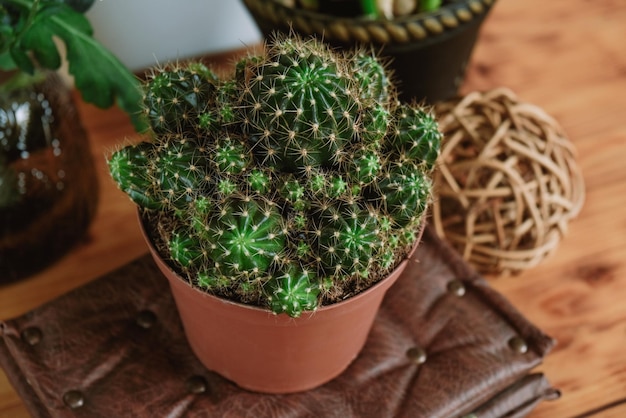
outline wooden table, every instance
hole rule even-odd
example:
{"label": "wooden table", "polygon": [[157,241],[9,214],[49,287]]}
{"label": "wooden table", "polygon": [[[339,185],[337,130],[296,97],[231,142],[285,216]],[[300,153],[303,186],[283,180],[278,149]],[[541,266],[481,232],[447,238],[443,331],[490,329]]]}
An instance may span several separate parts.
{"label": "wooden table", "polygon": [[[533,322],[559,341],[540,369],[562,393],[561,400],[541,403],[531,414],[531,418],[602,417],[626,417],[626,216],[626,3],[622,0],[498,0],[482,31],[463,91],[486,90],[504,86],[511,88],[522,100],[540,106],[558,120],[576,146],[587,189],[586,202],[579,217],[570,223],[569,232],[555,254],[538,266],[515,277],[490,277],[491,284],[501,292]],[[117,109],[101,110],[80,102],[80,112],[92,142],[94,158],[101,177],[101,195],[99,211],[86,239],[67,256],[45,271],[19,283],[0,287],[0,319],[15,317],[128,262],[146,252],[135,218],[134,205],[116,187],[107,175],[104,155],[126,138],[134,135],[127,116]],[[4,375],[0,371],[0,418],[23,418],[29,415]],[[228,62],[223,55],[216,62]]]}

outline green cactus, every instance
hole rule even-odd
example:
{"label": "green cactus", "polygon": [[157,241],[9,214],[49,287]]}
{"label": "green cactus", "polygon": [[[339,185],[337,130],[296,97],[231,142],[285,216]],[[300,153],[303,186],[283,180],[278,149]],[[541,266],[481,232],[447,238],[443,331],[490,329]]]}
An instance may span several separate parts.
{"label": "green cactus", "polygon": [[155,210],[164,208],[164,204],[156,193],[154,178],[151,174],[152,170],[152,163],[156,158],[156,153],[154,143],[143,142],[136,145],[129,145],[114,152],[109,159],[108,163],[110,174],[117,183],[121,190],[125,192],[135,203],[142,207]]}
{"label": "green cactus", "polygon": [[352,165],[349,170],[349,175],[354,182],[360,185],[366,185],[371,183],[377,179],[381,173],[382,165],[380,153],[375,150],[370,150],[362,148],[358,150],[351,156],[350,161]]}
{"label": "green cactus", "polygon": [[383,64],[375,56],[361,52],[355,54],[352,60],[352,71],[363,92],[362,97],[374,103],[385,104],[390,100],[391,96],[389,91],[390,85],[390,81]]}
{"label": "green cactus", "polygon": [[363,123],[361,135],[364,141],[365,141],[375,148],[379,148],[389,128],[391,116],[389,110],[386,106],[377,103],[368,107],[364,110],[362,122]]}
{"label": "green cactus", "polygon": [[253,151],[260,161],[267,162],[284,171],[302,171],[308,167],[331,166],[336,162],[344,145],[350,142],[355,132],[355,125],[360,107],[357,94],[360,88],[348,72],[327,48],[315,42],[280,42],[270,47],[267,57],[264,61],[248,61],[246,67],[249,81],[242,99],[247,123],[246,127],[253,143]]}
{"label": "green cactus", "polygon": [[383,66],[374,56],[361,53],[337,53],[317,41],[278,37],[267,46],[265,53],[244,58],[237,63],[232,76],[219,79],[201,64],[178,65],[158,70],[146,83],[146,112],[152,120],[151,140],[119,149],[108,158],[111,176],[141,209],[145,225],[152,229],[151,237],[162,256],[193,285],[217,295],[296,317],[321,305],[342,301],[349,292],[371,285],[392,271],[409,251],[422,224],[431,198],[431,172],[435,166],[441,135],[429,111],[417,105],[400,104]]}
{"label": "green cactus", "polygon": [[155,157],[157,164],[151,169],[156,195],[160,197],[160,201],[174,208],[183,209],[193,202],[204,189],[210,178],[208,168],[208,160],[206,151],[195,142],[184,138],[174,137],[179,140],[169,140],[157,148]]}
{"label": "green cactus", "polygon": [[272,310],[276,313],[285,313],[292,317],[299,317],[303,311],[314,309],[317,305],[317,300],[319,292],[319,287],[315,283],[315,274],[311,271],[305,270],[292,266],[283,273],[279,273],[266,285]]}
{"label": "green cactus", "polygon": [[261,195],[263,195],[269,192],[272,180],[272,175],[270,170],[264,170],[257,168],[251,170],[246,179],[247,182],[251,191],[256,192]]}
{"label": "green cactus", "polygon": [[316,240],[317,246],[316,250],[321,262],[320,264],[321,270],[327,274],[334,275],[340,278],[354,275],[366,277],[369,269],[372,265],[374,260],[374,255],[380,242],[377,219],[367,211],[355,204],[350,205],[336,205],[323,208],[315,215],[318,222],[318,229],[312,232],[312,240]]}
{"label": "green cactus", "polygon": [[247,199],[230,198],[221,205],[220,211],[208,220],[209,230],[205,240],[209,241],[208,251],[217,268],[222,272],[228,275],[256,275],[265,273],[273,262],[277,261],[285,249],[285,234],[283,222],[277,207],[270,202]]}
{"label": "green cactus", "polygon": [[248,149],[245,144],[240,141],[229,136],[223,136],[216,141],[214,153],[211,159],[214,163],[216,167],[216,172],[224,174],[238,174],[243,172],[250,166],[251,160],[251,156]]}
{"label": "green cactus", "polygon": [[[144,110],[148,118],[152,130],[157,133],[179,133],[199,124],[201,115],[208,111],[209,106],[215,102],[217,78],[211,70],[199,63],[193,63],[186,67],[177,66],[157,69],[149,76],[148,81],[145,85],[144,104]],[[206,119],[203,124],[209,125]]]}
{"label": "green cactus", "polygon": [[387,173],[381,181],[377,184],[379,196],[378,202],[382,210],[388,214],[395,224],[400,227],[405,227],[410,223],[414,223],[420,220],[421,215],[425,212],[431,188],[431,181],[414,164],[406,165],[394,164],[387,168]]}
{"label": "green cactus", "polygon": [[402,104],[396,109],[395,114],[397,120],[394,133],[391,137],[390,145],[396,152],[400,153],[403,159],[407,159],[414,163],[426,165],[427,170],[432,171],[434,167],[439,154],[442,135],[438,128],[436,120],[432,114],[419,107]]}
{"label": "green cactus", "polygon": [[172,259],[179,263],[184,268],[199,268],[199,266],[203,265],[207,257],[206,252],[201,246],[201,242],[194,233],[186,231],[175,231],[172,235],[169,244],[169,248]]}

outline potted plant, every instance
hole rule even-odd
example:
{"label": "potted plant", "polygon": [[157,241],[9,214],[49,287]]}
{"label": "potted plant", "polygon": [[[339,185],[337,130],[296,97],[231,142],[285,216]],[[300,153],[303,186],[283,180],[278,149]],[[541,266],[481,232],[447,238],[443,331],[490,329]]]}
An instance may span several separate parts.
{"label": "potted plant", "polygon": [[284,33],[294,32],[306,36],[313,35],[337,48],[353,48],[358,45],[374,49],[380,56],[385,58],[396,77],[401,99],[408,101],[415,99],[433,103],[455,97],[464,78],[467,66],[481,26],[496,0],[253,0],[242,0],[266,38],[276,31]]}
{"label": "potted plant", "polygon": [[65,45],[70,73],[74,75],[75,84],[85,100],[101,107],[109,107],[117,100],[120,107],[127,111],[138,129],[143,126],[140,109],[141,93],[138,79],[111,54],[91,37],[91,26],[83,14],[94,0],[5,0],[0,5],[0,272],[0,283],[21,279],[47,266],[71,248],[84,234],[96,211],[98,198],[98,184],[89,144],[68,86],[55,71],[63,63],[58,49],[61,44]]}
{"label": "potted plant", "polygon": [[111,176],[139,207],[139,217],[154,259],[168,278],[191,347],[206,366],[250,390],[282,393],[308,389],[330,380],[347,367],[362,347],[385,291],[400,274],[419,238],[431,194],[431,175],[439,150],[441,136],[435,119],[426,107],[398,102],[385,69],[375,56],[360,52],[338,53],[314,39],[280,36],[269,43],[262,54],[241,58],[232,74],[220,77],[199,62],[155,68],[145,83],[144,104],[152,128],[149,139],[114,150],[108,159]]}

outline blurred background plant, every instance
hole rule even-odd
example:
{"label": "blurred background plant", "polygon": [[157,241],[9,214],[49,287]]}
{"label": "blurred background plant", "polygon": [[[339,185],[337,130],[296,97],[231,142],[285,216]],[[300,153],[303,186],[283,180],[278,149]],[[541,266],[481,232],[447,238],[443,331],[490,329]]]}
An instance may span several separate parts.
{"label": "blurred background plant", "polygon": [[90,8],[95,0],[4,0],[0,6],[0,69],[6,71],[17,70],[30,74],[43,69],[56,70],[60,68],[62,63],[61,45],[56,39],[60,40],[64,47],[71,75],[84,100],[104,109],[112,106],[115,102],[130,115],[136,128],[143,128],[140,115],[141,92],[137,79],[116,57],[93,38],[93,30],[89,20],[82,14]]}
{"label": "blurred background plant", "polygon": [[139,80],[110,52],[94,39],[91,24],[84,15],[95,0],[2,0],[0,7],[0,283],[14,281],[30,275],[47,266],[74,246],[84,235],[96,211],[98,198],[98,184],[89,143],[77,112],[70,87],[57,71],[66,61],[75,86],[85,101],[106,109],[116,104],[128,114],[137,130],[143,130],[145,125],[140,111],[141,95]]}

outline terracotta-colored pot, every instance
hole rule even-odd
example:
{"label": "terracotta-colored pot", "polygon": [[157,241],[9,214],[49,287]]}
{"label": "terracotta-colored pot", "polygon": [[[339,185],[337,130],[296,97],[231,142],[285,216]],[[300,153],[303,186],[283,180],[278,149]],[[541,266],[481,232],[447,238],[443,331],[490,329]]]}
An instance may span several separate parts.
{"label": "terracotta-colored pot", "polygon": [[193,287],[170,268],[159,255],[144,230],[144,235],[156,264],[168,279],[189,344],[201,362],[208,368],[229,379],[245,389],[268,393],[288,393],[311,389],[332,380],[348,367],[363,347],[385,293],[400,276],[408,261],[403,261],[389,276],[362,293],[339,303],[322,307],[313,312],[306,312],[296,319],[283,314],[277,315],[268,310],[237,303],[216,297]]}

